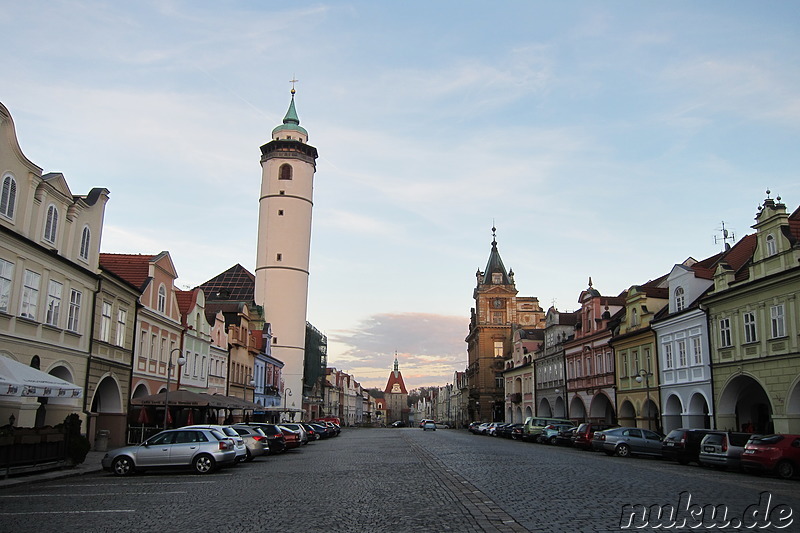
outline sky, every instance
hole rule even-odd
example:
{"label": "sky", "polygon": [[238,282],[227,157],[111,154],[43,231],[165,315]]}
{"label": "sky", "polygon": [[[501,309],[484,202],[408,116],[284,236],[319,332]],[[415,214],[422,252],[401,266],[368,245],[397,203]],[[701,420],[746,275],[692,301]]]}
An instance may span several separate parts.
{"label": "sky", "polygon": [[800,11],[798,2],[686,1],[660,2],[419,1],[389,2],[166,1],[0,0],[1,70],[0,100],[11,112],[23,153],[46,172],[63,172],[73,194],[85,194],[95,186],[109,189],[101,251],[151,254],[169,250],[177,269],[179,288],[192,288],[238,263],[254,272],[261,147],[287,112],[292,78],[297,78],[296,110],[319,156],[315,181],[308,320],[328,336],[329,365],[353,374],[363,386],[384,388],[396,355],[408,388],[448,384],[467,364],[466,342],[476,271],[487,265],[494,225],[504,266],[513,269],[519,296],[537,296],[543,309],[574,310],[590,276],[596,289],[609,296],[667,273],[675,263],[716,254],[722,222],[738,239],[748,233],[768,189],[793,211],[800,203]]}

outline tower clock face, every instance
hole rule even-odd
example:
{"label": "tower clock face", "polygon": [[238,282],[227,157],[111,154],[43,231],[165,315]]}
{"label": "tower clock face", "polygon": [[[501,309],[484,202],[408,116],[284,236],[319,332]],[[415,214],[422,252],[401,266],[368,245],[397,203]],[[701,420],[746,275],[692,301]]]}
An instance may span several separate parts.
{"label": "tower clock face", "polygon": [[502,307],[503,306],[503,302],[502,299],[498,298],[497,298],[492,301],[493,307],[498,309]]}

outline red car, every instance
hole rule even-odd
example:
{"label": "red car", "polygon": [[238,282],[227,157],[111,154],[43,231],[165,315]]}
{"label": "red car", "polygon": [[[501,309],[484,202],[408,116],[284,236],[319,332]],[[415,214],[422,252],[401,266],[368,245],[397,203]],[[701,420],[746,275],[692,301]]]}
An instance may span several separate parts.
{"label": "red car", "polygon": [[301,436],[299,431],[295,431],[285,427],[278,425],[279,428],[283,433],[287,450],[297,448],[302,445]]}
{"label": "red car", "polygon": [[800,474],[800,435],[788,435],[774,434],[753,436],[748,442],[741,457],[741,465],[746,470],[750,470],[774,472],[778,476],[784,479],[789,479]]}

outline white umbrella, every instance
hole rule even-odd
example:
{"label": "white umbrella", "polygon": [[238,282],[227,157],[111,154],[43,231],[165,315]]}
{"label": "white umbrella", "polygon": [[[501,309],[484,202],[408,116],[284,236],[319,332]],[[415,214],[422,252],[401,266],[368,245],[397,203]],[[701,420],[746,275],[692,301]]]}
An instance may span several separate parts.
{"label": "white umbrella", "polygon": [[0,356],[0,396],[8,396],[70,398],[82,398],[83,391],[82,387],[36,369],[4,356]]}

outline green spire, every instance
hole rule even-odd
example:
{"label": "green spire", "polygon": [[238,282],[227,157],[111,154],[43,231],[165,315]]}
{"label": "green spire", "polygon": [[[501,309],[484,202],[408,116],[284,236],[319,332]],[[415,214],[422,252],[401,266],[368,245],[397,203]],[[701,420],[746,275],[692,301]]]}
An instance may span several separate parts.
{"label": "green spire", "polygon": [[289,108],[283,120],[283,124],[276,127],[272,132],[273,136],[278,132],[285,131],[294,131],[302,133],[307,137],[308,135],[307,131],[299,125],[300,123],[295,107],[294,97],[296,89],[292,88],[291,93],[291,100]]}

